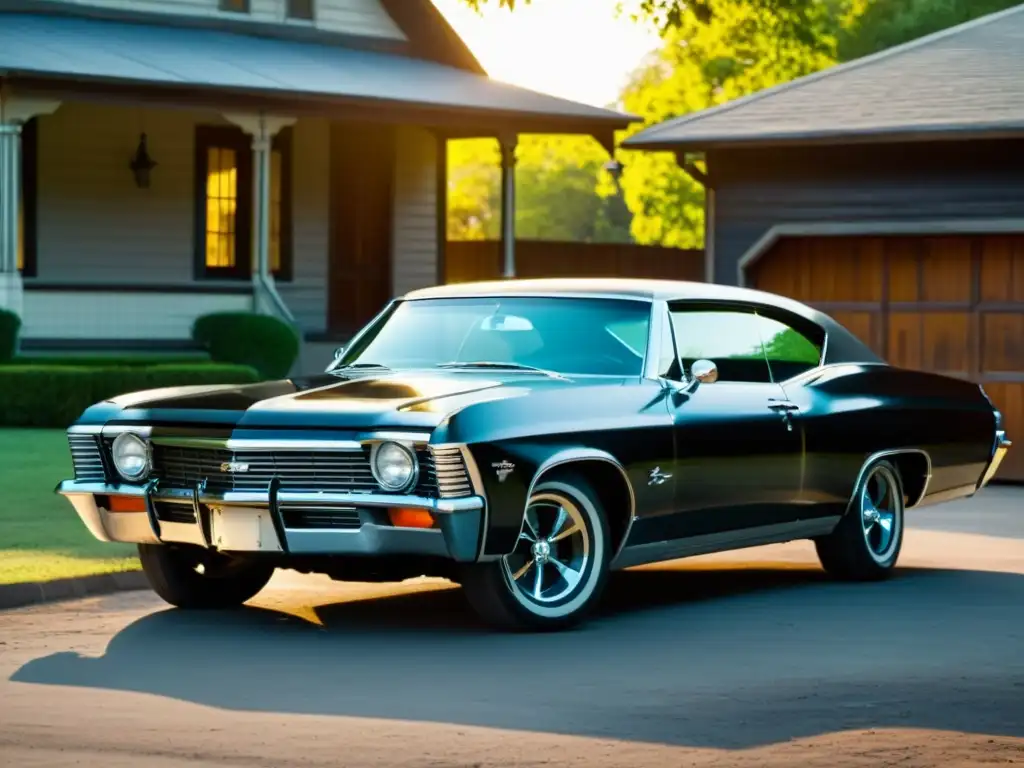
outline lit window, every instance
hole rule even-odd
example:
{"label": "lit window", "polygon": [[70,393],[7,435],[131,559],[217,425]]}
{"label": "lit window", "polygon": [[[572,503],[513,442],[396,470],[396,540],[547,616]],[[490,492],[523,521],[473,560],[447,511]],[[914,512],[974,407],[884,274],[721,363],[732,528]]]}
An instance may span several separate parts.
{"label": "lit window", "polygon": [[220,147],[210,147],[207,151],[206,218],[206,266],[210,269],[233,269],[236,265],[236,244],[238,201],[238,172],[237,155],[234,150]]}
{"label": "lit window", "polygon": [[[240,130],[218,126],[200,126],[197,130],[197,203],[196,236],[198,277],[244,279],[252,275],[255,259],[253,244],[254,202],[254,179],[252,163],[252,139]],[[276,137],[270,154],[269,227],[268,256],[272,273],[278,280],[291,280],[291,275],[290,132],[286,130]]]}

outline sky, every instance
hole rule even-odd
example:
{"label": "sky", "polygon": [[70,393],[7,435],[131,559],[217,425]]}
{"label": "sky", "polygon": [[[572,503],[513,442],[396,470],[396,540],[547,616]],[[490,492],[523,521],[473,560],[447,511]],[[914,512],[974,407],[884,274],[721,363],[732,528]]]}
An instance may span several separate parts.
{"label": "sky", "polygon": [[479,13],[468,8],[462,0],[433,0],[434,4],[463,39],[492,78],[553,95],[597,106],[606,106],[615,102],[629,75],[647,53],[657,48],[660,41],[654,31],[631,21],[626,14],[618,18],[614,12],[619,0],[533,0],[528,4],[518,4],[514,12],[499,8],[494,0]]}

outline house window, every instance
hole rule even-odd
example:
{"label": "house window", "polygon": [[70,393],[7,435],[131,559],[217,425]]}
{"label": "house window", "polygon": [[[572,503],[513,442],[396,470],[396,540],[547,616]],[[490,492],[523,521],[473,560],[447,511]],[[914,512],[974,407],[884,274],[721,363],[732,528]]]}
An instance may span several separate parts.
{"label": "house window", "polygon": [[[254,178],[252,163],[251,139],[239,129],[203,126],[196,130],[196,248],[197,276],[206,278],[248,279],[253,273],[255,255],[252,246]],[[272,274],[279,280],[291,280],[291,129],[286,129],[274,139],[271,155],[270,190],[270,230],[269,255]]]}
{"label": "house window", "polygon": [[287,6],[287,16],[289,19],[310,20],[314,20],[314,0],[286,0]]}
{"label": "house window", "polygon": [[17,268],[24,277],[36,276],[37,192],[38,144],[37,138],[38,120],[33,119],[22,125],[21,138],[21,168],[17,252],[16,256]]}
{"label": "house window", "polygon": [[219,5],[221,11],[237,13],[249,13],[250,9],[249,0],[220,0]]}

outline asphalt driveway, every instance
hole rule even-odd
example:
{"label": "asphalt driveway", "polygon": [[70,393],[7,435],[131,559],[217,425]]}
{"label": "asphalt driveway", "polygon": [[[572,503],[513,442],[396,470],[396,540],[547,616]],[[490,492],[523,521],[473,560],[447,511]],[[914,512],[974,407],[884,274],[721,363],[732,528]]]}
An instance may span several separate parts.
{"label": "asphalt driveway", "polygon": [[187,614],[169,609],[149,593],[134,593],[0,613],[0,765],[206,766],[791,765],[963,765],[1024,762],[1024,488],[993,487],[975,499],[912,514],[899,576],[884,584],[846,585],[830,583],[815,564],[812,546],[803,542],[706,557],[616,575],[601,615],[581,631],[541,637],[488,634],[476,624],[457,590],[429,580],[397,586],[347,585],[282,572],[252,607],[233,613]]}

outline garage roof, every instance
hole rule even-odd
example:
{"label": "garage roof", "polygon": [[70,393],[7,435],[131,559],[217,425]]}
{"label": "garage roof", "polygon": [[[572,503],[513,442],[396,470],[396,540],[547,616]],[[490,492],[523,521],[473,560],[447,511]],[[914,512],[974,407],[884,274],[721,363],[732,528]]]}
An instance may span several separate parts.
{"label": "garage roof", "polygon": [[623,114],[523,89],[462,69],[387,52],[197,28],[41,14],[0,13],[0,77],[66,80],[105,84],[143,84],[294,97],[356,99],[368,102],[414,106],[491,116],[526,117],[547,121],[553,133],[560,123],[606,129],[623,127],[636,119]]}
{"label": "garage roof", "polygon": [[845,143],[852,140],[924,139],[975,134],[1006,134],[1024,130],[1024,4],[974,21],[711,108],[651,126],[622,143],[629,148],[699,151],[726,146],[824,142]]}

